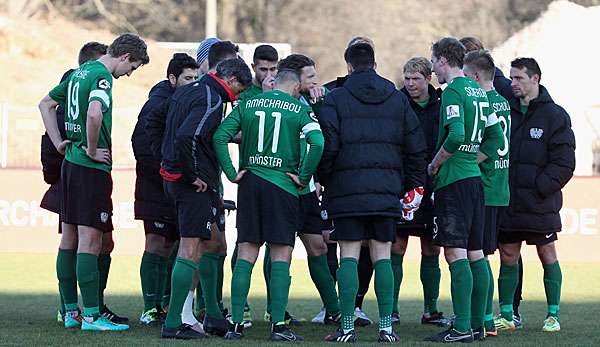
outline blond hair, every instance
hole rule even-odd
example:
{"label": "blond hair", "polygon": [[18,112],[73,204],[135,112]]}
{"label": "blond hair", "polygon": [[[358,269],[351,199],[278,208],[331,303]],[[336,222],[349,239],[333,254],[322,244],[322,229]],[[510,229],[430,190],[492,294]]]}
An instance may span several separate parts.
{"label": "blond hair", "polygon": [[410,73],[421,73],[426,79],[432,75],[432,66],[431,62],[427,59],[423,57],[413,57],[406,62],[403,68],[403,74]]}

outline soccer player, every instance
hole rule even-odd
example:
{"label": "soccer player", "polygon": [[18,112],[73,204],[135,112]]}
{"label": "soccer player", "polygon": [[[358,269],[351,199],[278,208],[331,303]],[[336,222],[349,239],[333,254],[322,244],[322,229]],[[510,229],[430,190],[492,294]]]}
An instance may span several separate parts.
{"label": "soccer player", "polygon": [[272,81],[277,72],[277,67],[279,59],[277,50],[272,45],[260,45],[256,47],[253,56],[252,68],[254,72],[253,85],[241,94],[239,101],[253,97],[263,92],[263,82],[272,84]]}
{"label": "soccer player", "polygon": [[[322,188],[317,179],[313,176],[308,186],[300,192],[300,223],[298,234],[305,247],[308,257],[309,272],[323,303],[322,317],[317,322],[328,324],[338,324],[341,317],[335,283],[328,267],[327,258],[327,247],[322,232],[326,227],[321,216],[320,197]],[[319,83],[315,63],[311,58],[300,54],[293,54],[283,59],[279,64],[279,68],[293,70],[297,72],[300,77],[300,101],[310,106],[318,119],[323,102],[323,97],[329,92]],[[305,137],[301,134],[301,160],[303,159],[307,149]]]}
{"label": "soccer player", "polygon": [[[63,323],[67,329],[81,326],[81,317],[77,305],[76,257],[77,241],[77,233],[63,233],[59,219],[58,231],[61,236],[56,266],[59,285],[60,308],[57,317],[58,321]],[[58,152],[47,133],[42,136],[41,151],[41,158],[44,181],[51,185],[43,197],[39,206],[49,211],[59,214],[60,210],[60,173],[64,155]],[[95,60],[105,54],[108,46],[97,42],[88,42],[80,49],[78,59],[79,67],[90,60]],[[56,110],[57,120],[57,125],[63,139],[67,137],[64,125],[65,110],[63,105],[59,105]],[[60,82],[66,80],[75,69],[70,69],[62,75]],[[65,295],[67,299],[66,303],[70,307],[69,316],[65,318]]]}
{"label": "soccer player", "polygon": [[[356,341],[354,326],[354,305],[359,284],[357,265],[361,252],[362,240],[368,240],[375,276],[375,290],[379,311],[379,342],[396,342],[400,338],[393,332],[391,320],[393,297],[393,275],[390,257],[391,244],[395,237],[396,219],[402,215],[401,198],[407,190],[413,194],[425,184],[425,140],[417,118],[404,94],[398,91],[392,82],[381,77],[375,71],[375,55],[372,47],[364,42],[347,47],[345,54],[349,76],[343,87],[334,89],[325,99],[319,119],[325,138],[325,149],[319,168],[318,175],[325,188],[323,200],[324,209],[333,221],[335,229],[331,236],[340,246],[341,258],[337,277],[342,320],[340,329],[326,337],[327,341],[347,343]],[[418,208],[418,200],[412,208]]]}
{"label": "soccer player", "polygon": [[[409,236],[419,237],[421,248],[420,279],[423,287],[424,303],[424,312],[421,318],[421,324],[447,325],[448,321],[438,309],[437,305],[441,273],[439,265],[440,247],[433,243],[433,204],[431,199],[433,190],[432,182],[429,177],[426,182],[420,206],[416,212],[408,215],[397,225],[396,240],[392,245],[392,267],[394,274],[394,298],[392,318],[392,323],[399,323],[398,298],[403,275],[403,257],[407,248]],[[439,126],[440,98],[439,92],[430,84],[432,74],[431,63],[428,59],[421,57],[415,57],[408,60],[403,67],[404,79],[404,86],[401,90],[409,99],[411,107],[419,119],[427,145],[427,152],[426,159],[429,163],[433,158],[438,136]],[[411,200],[408,195],[406,200]]]}
{"label": "soccer player", "polygon": [[[238,232],[238,255],[231,283],[232,318],[233,326],[224,338],[239,339],[243,337],[243,315],[249,289],[252,269],[262,244],[269,243],[271,260],[270,295],[272,304],[271,317],[271,341],[291,341],[302,340],[285,324],[285,314],[291,280],[289,269],[298,223],[299,209],[299,190],[307,186],[318,164],[323,148],[323,138],[318,124],[310,107],[297,100],[300,89],[299,77],[296,71],[279,69],[273,85],[275,89],[240,103],[224,121],[215,134],[213,141],[221,167],[229,180],[239,184],[237,224]],[[242,136],[239,172],[233,167],[229,154],[227,144],[241,129]],[[300,167],[301,152],[300,133],[304,134],[306,141],[311,147]]]}
{"label": "soccer player", "polygon": [[209,69],[208,65],[209,65],[208,59],[209,51],[210,47],[214,44],[221,41],[219,39],[214,37],[210,37],[205,39],[201,41],[197,49],[197,53],[196,60],[199,67],[199,75],[203,75],[207,73]]}
{"label": "soccer player", "polygon": [[559,211],[562,207],[562,196],[561,189],[569,182],[575,168],[575,139],[569,116],[564,109],[554,102],[546,88],[540,84],[541,72],[539,65],[533,58],[517,58],[511,62],[510,74],[514,97],[510,100],[512,124],[511,129],[509,176],[510,196],[510,203],[500,222],[499,244],[501,263],[498,283],[501,317],[495,322],[498,330],[513,329],[512,303],[514,292],[518,282],[518,262],[522,241],[535,246],[544,270],[544,284],[548,308],[542,329],[546,332],[555,332],[560,330],[559,312],[562,275],[555,247],[555,242],[562,227]]}
{"label": "soccer player", "polygon": [[466,53],[463,70],[466,76],[477,82],[486,92],[488,101],[498,120],[498,124],[502,127],[503,136],[502,146],[496,150],[497,158],[488,157],[485,152],[493,149],[481,147],[478,158],[484,190],[485,204],[485,216],[483,240],[483,250],[489,274],[489,286],[484,321],[485,333],[489,336],[498,335],[494,323],[493,308],[494,286],[494,279],[488,256],[494,254],[497,248],[498,230],[503,207],[508,206],[510,196],[508,182],[509,145],[511,124],[510,107],[507,100],[496,91],[493,84],[495,69],[494,61],[489,52],[484,50],[477,50]]}
{"label": "soccer player", "polygon": [[[211,251],[207,244],[211,239],[212,225],[218,223],[218,211],[222,205],[219,193],[219,169],[212,146],[211,139],[223,116],[223,105],[234,100],[240,92],[247,88],[251,82],[250,70],[243,60],[236,58],[223,61],[217,67],[215,74],[209,73],[200,80],[185,86],[177,88],[168,103],[163,104],[162,109],[151,113],[147,127],[152,143],[161,143],[162,162],[160,172],[165,182],[165,190],[167,195],[175,204],[177,212],[177,228],[180,235],[180,243],[171,281],[171,294],[169,308],[161,333],[162,338],[193,339],[205,338],[206,334],[182,322],[182,311],[187,297],[197,272],[201,278],[206,309],[203,325],[205,332],[223,335],[227,330],[227,324],[218,305],[216,292],[217,268],[214,263],[203,259],[206,251]],[[164,133],[153,128],[156,115],[160,118],[167,113]]]}
{"label": "soccer player", "polygon": [[[149,62],[146,45],[138,36],[131,34],[122,34],[108,47],[108,53],[98,59],[84,64],[42,99],[39,106],[47,133],[59,153],[66,153],[61,172],[61,218],[63,232],[77,233],[78,239],[76,266],[76,275],[83,300],[83,313],[82,330],[127,330],[129,325],[114,323],[100,313],[100,282],[98,256],[103,246],[102,239],[103,233],[113,231],[111,216],[112,212],[111,147],[112,99],[112,79],[125,75],[129,76],[140,66]],[[57,125],[56,105],[64,102],[66,110],[65,118],[66,140],[62,137]]]}
{"label": "soccer player", "polygon": [[147,325],[159,325],[164,314],[162,303],[163,296],[167,281],[170,282],[170,273],[168,269],[168,260],[173,251],[173,247],[178,238],[176,227],[176,218],[175,207],[169,203],[163,188],[163,181],[160,175],[160,157],[156,157],[151,148],[151,142],[145,131],[146,121],[151,112],[162,105],[174,93],[175,89],[193,82],[197,79],[198,71],[198,65],[192,57],[184,53],[176,53],[170,61],[167,68],[167,79],[156,84],[150,91],[148,100],[141,109],[132,137],[133,150],[136,160],[136,184],[134,210],[135,218],[144,221],[145,241],[145,247],[140,266],[140,274],[142,291],[144,302],[144,309],[140,319],[141,323]]}

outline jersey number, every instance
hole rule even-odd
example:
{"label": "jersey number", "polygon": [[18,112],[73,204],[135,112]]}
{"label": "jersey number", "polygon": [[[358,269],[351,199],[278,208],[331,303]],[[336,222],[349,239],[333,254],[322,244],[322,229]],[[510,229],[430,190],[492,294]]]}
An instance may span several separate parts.
{"label": "jersey number", "polygon": [[70,81],[68,85],[68,103],[67,101],[68,109],[68,114],[70,119],[75,120],[78,118],[79,114],[79,82],[76,82],[73,86],[73,81]]}
{"label": "jersey number", "polygon": [[489,107],[489,102],[482,102],[472,101],[475,108],[475,115],[474,119],[473,130],[471,138],[471,142],[475,142],[476,138],[480,144],[482,140],[482,129],[478,129],[478,125],[480,120],[484,122],[484,126],[487,121],[487,118],[483,111],[484,107]]}
{"label": "jersey number", "polygon": [[509,128],[510,128],[511,117],[509,114],[508,118],[508,122],[505,116],[499,116],[498,118],[503,130],[504,140],[504,144],[503,148],[497,150],[498,154],[498,155],[502,157],[506,155],[508,153],[509,149],[509,144],[507,134]]}
{"label": "jersey number", "polygon": [[[255,115],[259,117],[258,141],[257,152],[263,152],[264,146],[265,121],[266,115],[266,111],[255,111]],[[273,137],[271,149],[272,153],[276,153],[278,148],[279,132],[280,132],[281,118],[282,114],[279,112],[272,112],[271,115],[275,120],[273,132]]]}

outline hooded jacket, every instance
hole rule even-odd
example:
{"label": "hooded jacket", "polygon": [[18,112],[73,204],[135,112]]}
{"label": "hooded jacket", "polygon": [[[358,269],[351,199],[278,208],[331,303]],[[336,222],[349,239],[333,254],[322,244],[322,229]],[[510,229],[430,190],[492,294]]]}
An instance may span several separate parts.
{"label": "hooded jacket", "polygon": [[500,231],[522,231],[543,233],[558,232],[562,227],[559,213],[563,202],[561,190],[572,177],[575,167],[575,139],[569,116],[563,108],[555,104],[545,87],[540,85],[538,97],[530,102],[526,115],[521,112],[519,99],[514,97],[510,100],[512,124],[511,129],[509,172],[510,203],[501,222]]}
{"label": "hooded jacket", "polygon": [[425,155],[427,147],[419,122],[405,95],[397,90],[392,82],[380,77],[373,69],[353,72],[342,87],[334,89],[325,99],[319,119],[325,142],[324,151],[318,171],[321,183],[325,186],[324,199],[323,203],[329,218],[376,215],[395,217],[401,216],[401,208],[400,199],[406,191],[425,184]]}

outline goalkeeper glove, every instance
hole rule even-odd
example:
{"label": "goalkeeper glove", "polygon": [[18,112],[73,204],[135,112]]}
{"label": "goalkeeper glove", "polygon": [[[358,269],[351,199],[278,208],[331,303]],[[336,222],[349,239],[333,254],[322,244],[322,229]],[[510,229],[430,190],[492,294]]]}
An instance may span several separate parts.
{"label": "goalkeeper glove", "polygon": [[416,187],[410,191],[406,192],[402,200],[402,215],[404,220],[410,221],[414,218],[414,214],[418,209],[421,203],[424,193],[424,187]]}

